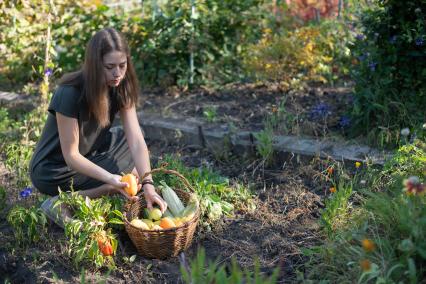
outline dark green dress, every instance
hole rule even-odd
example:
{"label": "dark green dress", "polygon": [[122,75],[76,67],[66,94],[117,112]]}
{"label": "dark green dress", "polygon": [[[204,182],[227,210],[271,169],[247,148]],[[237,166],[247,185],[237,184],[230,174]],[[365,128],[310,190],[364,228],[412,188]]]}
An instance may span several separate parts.
{"label": "dark green dress", "polygon": [[[71,189],[71,184],[75,191],[88,189],[100,186],[102,182],[84,175],[73,170],[66,164],[61,150],[56,117],[56,112],[68,117],[75,118],[78,120],[79,133],[79,152],[89,160],[113,174],[119,174],[122,172],[130,172],[134,166],[130,151],[125,138],[124,131],[120,128],[112,127],[101,128],[93,117],[89,117],[88,106],[82,94],[81,88],[74,86],[59,86],[53,96],[48,109],[48,117],[41,136],[30,163],[30,175],[33,185],[41,192],[50,195],[58,195],[58,185],[62,191],[67,191]],[[110,121],[112,122],[119,109],[116,90],[112,88],[109,93],[110,99]]]}

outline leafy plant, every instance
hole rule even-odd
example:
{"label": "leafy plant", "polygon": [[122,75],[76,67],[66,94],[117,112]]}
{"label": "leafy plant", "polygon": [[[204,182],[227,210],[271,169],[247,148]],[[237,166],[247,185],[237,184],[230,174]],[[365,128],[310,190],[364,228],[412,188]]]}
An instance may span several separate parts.
{"label": "leafy plant", "polygon": [[35,206],[31,206],[30,208],[26,208],[22,206],[16,205],[9,212],[7,216],[7,220],[9,224],[10,224],[14,231],[15,238],[18,244],[23,246],[28,245],[34,242],[38,242],[45,231],[46,233],[46,228],[47,220],[45,215],[41,209]]}
{"label": "leafy plant", "polygon": [[217,112],[215,107],[208,107],[203,111],[203,115],[208,122],[212,122],[216,121],[217,117]]}
{"label": "leafy plant", "polygon": [[[220,218],[224,215],[231,215],[235,208],[247,209],[250,210],[254,209],[254,204],[250,190],[246,187],[240,184],[236,183],[232,185],[228,179],[209,169],[202,167],[193,169],[186,167],[178,157],[171,155],[166,155],[163,159],[159,161],[159,166],[164,163],[167,169],[172,169],[180,173],[187,178],[191,185],[193,186],[200,201],[200,206],[203,216],[203,220],[207,226]],[[182,188],[182,184],[179,178],[161,173],[158,173],[154,179],[163,181],[173,188]]]}
{"label": "leafy plant", "polygon": [[267,277],[263,276],[260,270],[258,261],[255,262],[254,268],[254,272],[251,272],[246,269],[244,270],[240,268],[234,258],[231,259],[231,265],[228,270],[225,264],[218,266],[218,261],[209,261],[206,266],[205,252],[203,248],[198,250],[195,259],[191,261],[189,266],[181,265],[180,269],[185,283],[192,283],[196,284],[207,283],[228,283],[232,284],[249,283],[276,283],[279,271],[277,267],[271,276]]}
{"label": "leafy plant", "polygon": [[66,192],[60,192],[58,201],[55,205],[55,207],[63,204],[69,207],[73,213],[72,221],[65,223],[65,234],[68,239],[67,249],[68,253],[73,259],[73,263],[77,266],[81,264],[90,264],[98,267],[106,266],[112,269],[115,267],[113,256],[106,254],[106,256],[101,243],[107,242],[107,244],[112,246],[112,252],[115,253],[118,243],[116,238],[111,229],[114,224],[123,225],[121,209],[123,204],[118,197],[111,198],[105,197],[93,200],[84,197],[76,192],[64,193]]}
{"label": "leafy plant", "polygon": [[6,203],[6,189],[2,186],[0,186],[0,212],[4,210],[2,209],[5,209]]}
{"label": "leafy plant", "polygon": [[333,185],[332,189],[333,193],[325,202],[325,207],[321,214],[321,222],[325,228],[327,233],[330,237],[334,235],[336,229],[335,224],[346,220],[349,213],[350,205],[349,201],[353,190],[353,186],[351,181],[347,182],[343,180],[337,183],[337,185]]}
{"label": "leafy plant", "polygon": [[285,106],[287,99],[285,96],[280,101],[278,106],[273,106],[271,114],[267,116],[265,123],[264,122],[265,126],[275,130],[281,131],[285,133],[290,133],[294,126],[297,121],[297,116],[287,111]]}
{"label": "leafy plant", "polygon": [[269,164],[272,162],[273,152],[274,152],[273,145],[273,132],[272,128],[267,125],[263,130],[259,132],[254,134],[254,135],[257,140],[256,148],[261,157],[262,157],[267,164]]}
{"label": "leafy plant", "polygon": [[368,168],[365,176],[369,179],[367,183],[361,186],[355,180],[352,184],[356,188],[359,195],[357,199],[359,206],[353,209],[350,215],[339,215],[345,225],[338,228],[320,246],[305,251],[311,258],[311,262],[306,268],[306,273],[302,278],[346,283],[358,278],[358,283],[374,282],[385,283],[416,283],[426,275],[424,264],[426,257],[426,247],[424,241],[426,230],[426,198],[425,194],[426,190],[424,170],[426,169],[426,149],[424,141],[416,140],[415,143],[402,146],[381,170]]}
{"label": "leafy plant", "polygon": [[307,82],[312,81],[333,83],[339,79],[339,74],[348,74],[349,71],[347,67],[350,60],[350,51],[347,45],[351,37],[344,22],[337,20],[331,20],[327,21],[322,21],[321,24],[302,27],[280,33],[273,34],[271,30],[266,30],[261,40],[256,44],[252,45],[244,60],[244,65],[247,71],[259,80],[275,81],[280,83],[287,88],[300,88],[305,86]]}
{"label": "leafy plant", "polygon": [[426,104],[426,84],[424,78],[426,71],[426,51],[425,47],[426,31],[425,16],[426,6],[424,2],[390,0],[392,1],[374,1],[374,5],[365,10],[360,17],[361,23],[352,48],[355,63],[352,74],[356,84],[354,106],[352,113],[354,125],[353,134],[368,134],[371,143],[384,147],[396,147],[401,138],[399,130],[407,127],[412,129],[417,128],[424,123],[424,111]]}

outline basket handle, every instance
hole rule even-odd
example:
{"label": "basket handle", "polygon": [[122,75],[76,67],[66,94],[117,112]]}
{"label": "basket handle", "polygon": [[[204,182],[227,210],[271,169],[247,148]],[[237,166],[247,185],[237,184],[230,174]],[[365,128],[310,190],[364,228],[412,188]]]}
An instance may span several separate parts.
{"label": "basket handle", "polygon": [[166,169],[167,163],[163,163],[159,168],[154,169],[149,172],[145,173],[140,180],[142,181],[144,178],[151,174],[158,172],[163,172],[167,174],[172,174],[180,178],[185,185],[194,193],[196,193],[195,192],[194,188],[190,185],[189,181],[181,174],[178,172],[174,170]]}

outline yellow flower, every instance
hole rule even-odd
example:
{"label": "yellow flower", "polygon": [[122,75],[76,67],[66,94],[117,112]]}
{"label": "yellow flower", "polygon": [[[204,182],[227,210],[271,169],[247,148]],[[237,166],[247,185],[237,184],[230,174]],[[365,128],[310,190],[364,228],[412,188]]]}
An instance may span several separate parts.
{"label": "yellow flower", "polygon": [[371,269],[371,262],[369,260],[365,259],[364,259],[360,261],[360,265],[363,271],[370,271]]}
{"label": "yellow flower", "polygon": [[263,33],[264,31],[264,34],[271,34],[272,32],[272,30],[268,28],[264,29]]}
{"label": "yellow flower", "polygon": [[273,66],[272,65],[268,63],[268,64],[265,65],[266,70],[267,69],[269,69]]}
{"label": "yellow flower", "polygon": [[376,247],[375,246],[374,242],[368,239],[363,239],[362,242],[363,249],[367,252],[371,252],[375,250]]}
{"label": "yellow flower", "polygon": [[361,162],[357,162],[359,161],[355,162],[355,166],[357,169],[361,166]]}
{"label": "yellow flower", "polygon": [[329,189],[331,193],[335,193],[336,192],[336,188],[334,187],[332,187]]}

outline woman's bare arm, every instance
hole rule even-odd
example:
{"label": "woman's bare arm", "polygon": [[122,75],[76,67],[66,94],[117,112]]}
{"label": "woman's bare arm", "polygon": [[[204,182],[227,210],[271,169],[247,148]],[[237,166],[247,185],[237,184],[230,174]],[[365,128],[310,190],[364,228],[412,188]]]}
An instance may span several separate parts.
{"label": "woman's bare arm", "polygon": [[[140,177],[141,177],[146,173],[151,171],[149,152],[143,135],[141,130],[137,116],[135,106],[128,108],[124,108],[120,110],[120,114],[122,121],[127,141],[135,164],[136,169]],[[146,184],[143,189],[144,189],[144,194],[147,201],[147,206],[151,207],[153,202],[157,203],[162,208],[160,209],[164,212],[168,206],[165,202],[155,191],[154,187],[150,184]],[[144,179],[152,179],[151,174]]]}
{"label": "woman's bare arm", "polygon": [[112,174],[89,160],[80,154],[78,147],[79,143],[79,128],[77,119],[65,116],[57,112],[56,116],[60,140],[61,148],[65,161],[69,167],[78,172],[87,176],[119,188],[126,186],[126,183],[122,183],[120,180],[120,176]]}

